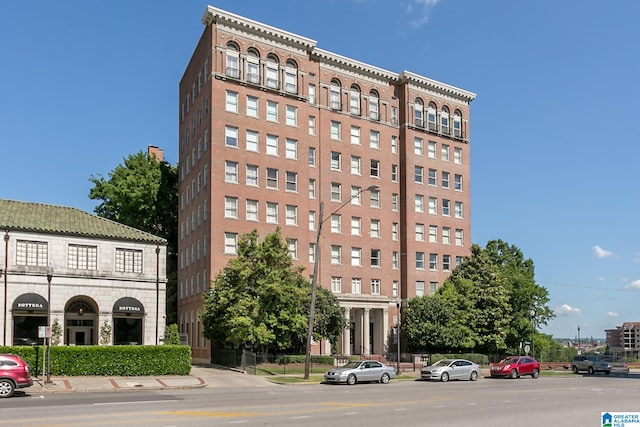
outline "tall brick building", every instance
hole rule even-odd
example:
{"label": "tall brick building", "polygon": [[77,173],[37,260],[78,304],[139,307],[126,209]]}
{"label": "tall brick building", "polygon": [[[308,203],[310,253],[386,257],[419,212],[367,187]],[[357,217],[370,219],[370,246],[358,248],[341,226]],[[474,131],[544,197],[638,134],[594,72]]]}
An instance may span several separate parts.
{"label": "tall brick building", "polygon": [[[390,345],[390,331],[397,321],[397,303],[418,295],[427,295],[433,292],[470,251],[469,105],[476,95],[407,71],[398,74],[317,48],[316,41],[209,6],[201,19],[205,28],[179,85],[179,154],[180,174],[178,312],[180,332],[188,334],[195,359],[207,359],[210,353],[198,316],[203,294],[212,278],[234,257],[238,238],[256,228],[262,237],[280,227],[294,261],[313,273],[318,226],[322,222],[317,284],[332,290],[346,310],[351,327],[345,330],[337,349],[342,354],[386,354]],[[316,346],[313,353],[328,353],[329,345]]]}

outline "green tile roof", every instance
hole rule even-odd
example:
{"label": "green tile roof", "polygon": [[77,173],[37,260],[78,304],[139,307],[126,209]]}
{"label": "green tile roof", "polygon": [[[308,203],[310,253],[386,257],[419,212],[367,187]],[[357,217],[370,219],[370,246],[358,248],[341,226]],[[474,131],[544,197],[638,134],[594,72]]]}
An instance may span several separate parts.
{"label": "green tile roof", "polygon": [[166,244],[165,239],[143,231],[82,211],[77,208],[0,199],[0,230],[35,232],[39,233],[65,235],[116,240],[128,240]]}

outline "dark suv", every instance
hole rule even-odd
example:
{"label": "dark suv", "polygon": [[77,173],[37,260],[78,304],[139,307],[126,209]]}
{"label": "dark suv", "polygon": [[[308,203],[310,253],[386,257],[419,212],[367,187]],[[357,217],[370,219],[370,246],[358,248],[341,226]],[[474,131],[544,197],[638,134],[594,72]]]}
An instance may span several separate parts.
{"label": "dark suv", "polygon": [[0,354],[0,398],[7,398],[12,396],[18,388],[23,388],[33,386],[33,381],[30,375],[30,366],[19,356],[11,354]]}
{"label": "dark suv", "polygon": [[594,374],[596,372],[603,372],[608,375],[611,373],[612,363],[604,360],[597,356],[593,355],[580,355],[574,357],[572,363],[572,372],[576,374],[581,371],[585,371],[590,374]]}

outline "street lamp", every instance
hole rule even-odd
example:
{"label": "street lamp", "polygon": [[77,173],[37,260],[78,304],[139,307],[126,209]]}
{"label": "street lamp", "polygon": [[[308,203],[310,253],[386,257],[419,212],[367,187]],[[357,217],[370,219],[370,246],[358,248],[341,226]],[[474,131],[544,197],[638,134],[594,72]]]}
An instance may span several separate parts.
{"label": "street lamp", "polygon": [[7,322],[7,280],[8,258],[8,250],[9,234],[9,230],[7,229],[4,236],[5,246],[5,257],[4,280],[4,310],[3,333],[3,346],[6,346]]}
{"label": "street lamp", "polygon": [[577,334],[578,346],[578,354],[581,354],[580,347],[580,325],[578,325],[577,328],[578,336]]}
{"label": "street lamp", "polygon": [[53,276],[54,271],[51,265],[47,269],[48,295],[47,302],[48,306],[47,311],[47,327],[45,335],[45,339],[47,339],[47,370],[45,383],[48,384],[52,383],[51,378],[51,283]]}
{"label": "street lamp", "polygon": [[400,362],[401,348],[400,343],[401,321],[401,313],[400,309],[401,305],[401,300],[399,296],[396,300],[397,314],[398,317],[396,333],[397,333],[397,365],[396,367],[397,375],[400,375]]}
{"label": "street lamp", "polygon": [[306,349],[304,373],[304,380],[309,379],[311,360],[311,345],[313,338],[313,330],[316,296],[317,282],[320,254],[320,237],[323,223],[327,221],[332,215],[336,213],[358,196],[365,191],[372,191],[378,188],[376,184],[363,189],[361,189],[350,197],[347,201],[342,204],[324,219],[323,216],[323,211],[324,203],[320,201],[319,216],[318,215],[319,220],[317,229],[314,259],[314,267],[311,288],[311,297],[306,345]]}
{"label": "street lamp", "polygon": [[533,308],[530,312],[531,316],[532,328],[532,335],[531,342],[532,354],[531,352],[532,357],[535,357],[535,346],[534,342],[535,334],[535,318],[536,312]]}
{"label": "street lamp", "polygon": [[158,346],[159,313],[159,260],[160,248],[158,243],[155,251],[156,253],[156,301],[155,336],[155,345]]}

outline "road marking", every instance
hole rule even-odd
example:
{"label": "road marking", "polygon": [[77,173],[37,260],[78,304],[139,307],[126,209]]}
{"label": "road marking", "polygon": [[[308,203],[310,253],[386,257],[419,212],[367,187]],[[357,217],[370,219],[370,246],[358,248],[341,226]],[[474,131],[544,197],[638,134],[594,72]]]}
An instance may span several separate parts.
{"label": "road marking", "polygon": [[109,402],[93,403],[94,406],[98,406],[119,405],[143,404],[156,403],[174,402],[178,402],[178,400],[174,399],[172,400],[165,400],[143,401],[121,402]]}
{"label": "road marking", "polygon": [[394,409],[394,411],[405,411],[408,409],[404,408],[398,408]]}

